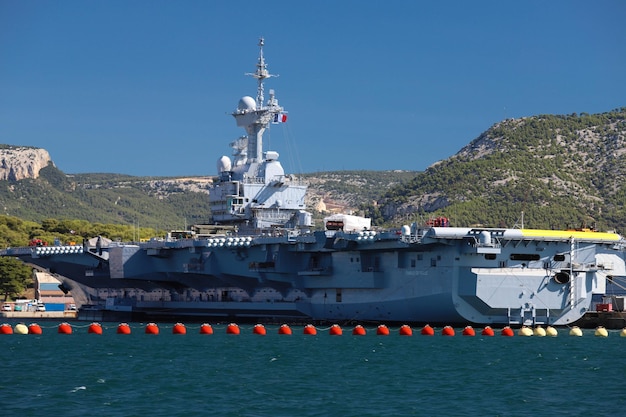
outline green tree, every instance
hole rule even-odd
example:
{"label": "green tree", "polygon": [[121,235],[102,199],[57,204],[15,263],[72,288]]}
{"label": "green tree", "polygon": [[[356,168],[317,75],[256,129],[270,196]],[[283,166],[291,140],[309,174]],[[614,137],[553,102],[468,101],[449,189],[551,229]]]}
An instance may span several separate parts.
{"label": "green tree", "polygon": [[0,257],[0,293],[4,295],[4,302],[9,298],[15,298],[21,294],[26,288],[32,277],[32,269],[21,262],[22,261],[9,257]]}

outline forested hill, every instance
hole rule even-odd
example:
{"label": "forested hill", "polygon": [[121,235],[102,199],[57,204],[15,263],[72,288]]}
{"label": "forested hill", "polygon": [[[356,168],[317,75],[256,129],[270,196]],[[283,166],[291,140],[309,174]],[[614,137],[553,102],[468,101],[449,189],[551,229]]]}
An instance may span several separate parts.
{"label": "forested hill", "polygon": [[[95,223],[139,226],[159,230],[180,229],[190,225],[210,222],[210,208],[208,195],[212,177],[165,178],[161,177],[136,177],[118,174],[79,174],[67,175],[51,164],[40,170],[37,178],[28,178],[15,181],[0,180],[0,214],[38,223],[48,219],[69,220],[79,220]],[[317,219],[332,211],[351,212],[364,202],[375,201],[389,187],[409,181],[417,173],[402,171],[387,172],[371,171],[340,171],[308,174],[302,176],[310,183],[307,203]],[[2,240],[2,229],[0,225],[0,243]]]}
{"label": "forested hill", "polygon": [[504,121],[493,126],[450,158],[436,163],[407,183],[393,188],[383,195],[376,205],[367,205],[363,207],[378,223],[395,222],[440,215],[449,217],[453,225],[466,226],[478,224],[495,227],[519,225],[524,212],[524,226],[536,228],[593,227],[626,231],[626,107],[600,114],[575,114],[564,116],[544,115]]}
{"label": "forested hill", "polygon": [[[606,113],[559,116],[546,115],[506,120],[492,127],[448,159],[435,163],[424,172],[380,171],[342,171],[305,174],[304,178],[310,183],[307,204],[318,220],[329,212],[355,212],[371,216],[375,225],[399,225],[440,215],[449,217],[453,226],[481,225],[495,227],[519,225],[524,211],[524,226],[537,228],[596,227],[601,230],[613,229],[626,234],[626,107]],[[36,177],[17,180],[0,180],[0,214],[40,223],[47,219],[73,219],[91,222],[138,226],[166,230],[210,221],[208,194],[212,177],[177,178],[139,177],[115,174],[65,174],[51,162]]]}

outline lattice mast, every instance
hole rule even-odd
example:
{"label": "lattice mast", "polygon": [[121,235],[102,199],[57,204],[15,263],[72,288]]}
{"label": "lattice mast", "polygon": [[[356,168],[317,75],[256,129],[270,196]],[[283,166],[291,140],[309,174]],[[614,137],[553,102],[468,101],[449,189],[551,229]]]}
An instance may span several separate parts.
{"label": "lattice mast", "polygon": [[275,97],[273,89],[269,93],[269,98],[266,104],[264,102],[264,80],[278,75],[270,74],[267,68],[263,53],[264,39],[261,37],[258,44],[259,48],[259,57],[256,66],[256,72],[244,74],[251,76],[257,80],[257,95],[254,103],[242,102],[241,100],[237,110],[233,115],[237,121],[238,126],[245,128],[248,136],[247,151],[247,163],[262,162],[263,158],[262,137],[264,131],[269,125],[277,114],[280,114],[284,109],[278,105],[278,101]]}

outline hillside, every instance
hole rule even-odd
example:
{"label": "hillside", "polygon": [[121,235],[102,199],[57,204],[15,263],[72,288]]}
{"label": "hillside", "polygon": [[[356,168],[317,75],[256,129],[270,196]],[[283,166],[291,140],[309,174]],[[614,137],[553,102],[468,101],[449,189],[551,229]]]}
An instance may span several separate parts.
{"label": "hillside", "polygon": [[626,107],[609,112],[592,115],[587,114],[560,116],[546,115],[517,119],[509,119],[495,125],[448,159],[435,163],[424,172],[417,175],[408,183],[389,190],[376,205],[368,205],[363,208],[380,223],[438,215],[448,216],[454,225],[465,226],[475,224],[498,227],[518,225],[524,212],[524,227],[553,228],[592,226],[602,229],[626,230],[626,113]]}
{"label": "hillside", "polygon": [[[0,181],[0,206],[3,214],[41,223],[45,219],[78,219],[96,223],[134,225],[163,230],[182,228],[188,225],[206,223],[210,220],[208,193],[212,177],[171,178],[157,177],[137,177],[115,174],[79,174],[67,175],[51,164],[39,171],[37,178],[28,178],[17,181]],[[354,211],[362,201],[375,201],[387,187],[407,182],[416,175],[412,172],[392,172],[342,171],[304,175],[311,184],[306,204],[315,212],[315,207],[324,208],[323,212],[342,211]],[[316,219],[322,217],[324,213],[316,212]]]}
{"label": "hillside", "polygon": [[0,202],[3,214],[38,222],[48,218],[86,220],[93,223],[134,224],[159,229],[180,228],[187,224],[208,221],[209,209],[205,183],[203,192],[196,192],[203,187],[200,179],[192,181],[195,185],[189,186],[185,180],[171,179],[142,178],[111,174],[85,174],[68,176],[50,164],[41,170],[37,179],[25,179],[18,181],[0,181]]}
{"label": "hillside", "polygon": [[[441,215],[449,217],[453,225],[464,226],[479,224],[496,227],[520,225],[523,211],[525,227],[558,228],[588,226],[626,231],[626,138],[626,107],[605,113],[560,116],[544,115],[503,121],[493,126],[449,158],[434,164],[423,172],[387,171],[344,171],[303,174],[310,184],[307,205],[317,219],[330,212],[360,212],[372,217],[376,225],[397,225]],[[0,180],[0,213],[39,223],[45,219],[77,219],[95,223],[130,225],[166,230],[210,221],[208,195],[212,177],[174,178],[142,177],[114,174],[82,174],[66,175],[50,161],[34,177],[17,180]]]}
{"label": "hillside", "polygon": [[307,196],[307,206],[317,211],[334,212],[345,212],[354,211],[365,202],[375,202],[388,188],[405,184],[414,178],[417,172],[396,170],[398,171],[340,171],[322,172],[301,175],[309,182],[309,192]]}

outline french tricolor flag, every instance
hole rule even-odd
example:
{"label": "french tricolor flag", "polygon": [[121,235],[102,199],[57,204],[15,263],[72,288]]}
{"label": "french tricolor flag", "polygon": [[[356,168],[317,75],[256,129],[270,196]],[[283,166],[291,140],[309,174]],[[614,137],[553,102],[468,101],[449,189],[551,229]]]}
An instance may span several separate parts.
{"label": "french tricolor flag", "polygon": [[279,123],[283,123],[287,121],[287,114],[285,113],[278,113],[274,115],[273,122],[271,122],[277,124]]}

